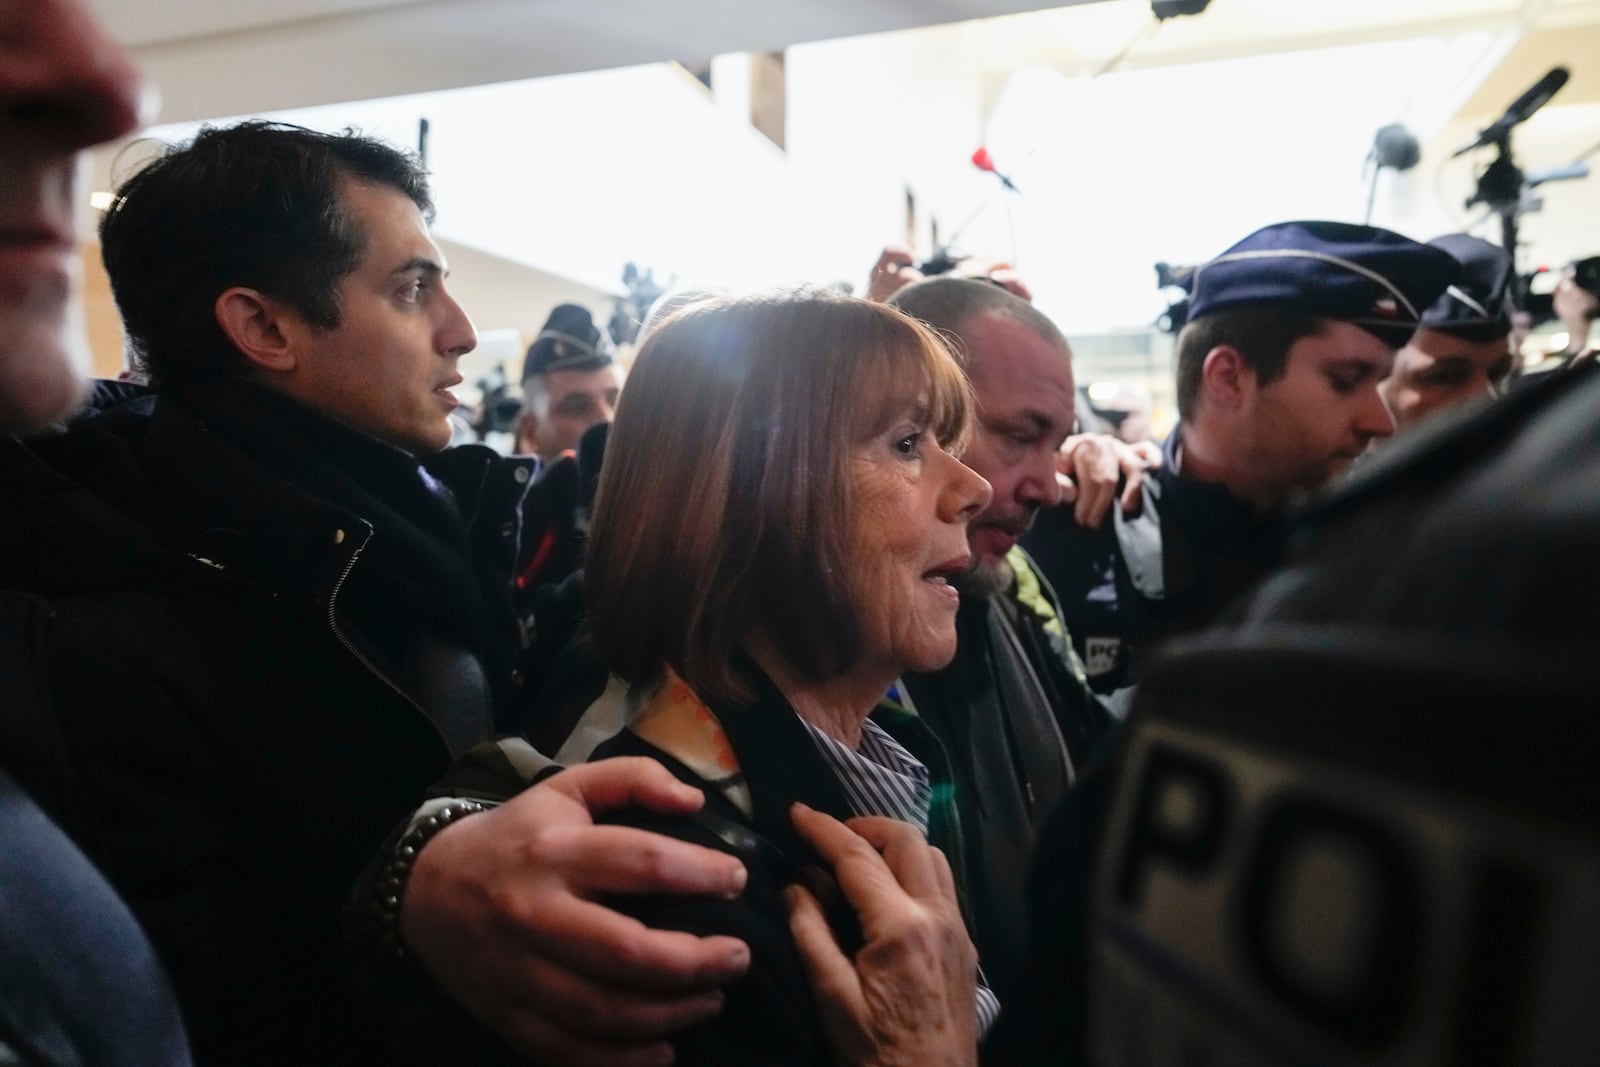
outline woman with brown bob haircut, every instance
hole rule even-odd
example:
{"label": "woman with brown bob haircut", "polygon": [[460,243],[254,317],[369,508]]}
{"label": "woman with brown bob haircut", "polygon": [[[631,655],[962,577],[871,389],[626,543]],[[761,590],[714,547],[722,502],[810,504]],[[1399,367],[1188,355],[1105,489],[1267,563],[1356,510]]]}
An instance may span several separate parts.
{"label": "woman with brown bob haircut", "polygon": [[[614,901],[652,926],[738,935],[751,947],[752,964],[715,1019],[674,1041],[680,1064],[875,1063],[884,1043],[914,1046],[913,1062],[970,1063],[978,1034],[996,1012],[993,997],[981,987],[959,914],[960,842],[942,749],[919,721],[884,698],[902,672],[937,669],[954,657],[957,595],[947,579],[970,564],[965,526],[989,501],[988,484],[956,458],[971,418],[971,390],[941,338],[894,308],[824,292],[804,292],[694,304],[657,327],[641,349],[612,427],[594,511],[585,576],[591,632],[598,655],[630,686],[630,726],[594,755],[649,755],[707,794],[706,807],[694,820],[669,821],[631,812],[625,821],[739,855],[750,872],[746,890],[736,901],[673,897]],[[797,940],[819,984],[837,994],[839,976],[821,978],[818,962],[865,958],[890,928],[888,901],[942,919],[944,935],[958,941],[939,975],[913,989],[866,982],[855,1027],[812,1000]],[[839,878],[828,914],[798,884],[832,868]],[[848,864],[875,863],[901,887],[878,899]]]}

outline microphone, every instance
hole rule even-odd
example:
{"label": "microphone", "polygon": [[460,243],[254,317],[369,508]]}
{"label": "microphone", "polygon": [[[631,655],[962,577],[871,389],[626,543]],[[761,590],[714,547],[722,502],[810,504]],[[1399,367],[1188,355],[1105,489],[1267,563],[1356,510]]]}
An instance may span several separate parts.
{"label": "microphone", "polygon": [[1400,123],[1392,123],[1381,128],[1376,132],[1368,160],[1376,164],[1372,171],[1365,221],[1370,224],[1373,211],[1380,171],[1385,167],[1402,172],[1414,167],[1420,159],[1420,147],[1417,138]]}
{"label": "microphone", "polygon": [[1567,68],[1558,66],[1551,70],[1506,109],[1505,113],[1490,126],[1481,131],[1477,140],[1453,153],[1454,158],[1480,147],[1498,142],[1504,138],[1512,128],[1526,120],[1553,97],[1569,80],[1570,74]]}
{"label": "microphone", "polygon": [[980,147],[972,154],[971,161],[974,166],[981,170],[994,174],[1004,186],[1013,192],[1020,193],[1020,191],[1010,178],[996,169],[991,155],[986,147]]}
{"label": "microphone", "polygon": [[1372,156],[1380,167],[1388,167],[1397,171],[1405,171],[1416,165],[1420,158],[1420,147],[1417,138],[1398,122],[1379,128],[1375,135]]}

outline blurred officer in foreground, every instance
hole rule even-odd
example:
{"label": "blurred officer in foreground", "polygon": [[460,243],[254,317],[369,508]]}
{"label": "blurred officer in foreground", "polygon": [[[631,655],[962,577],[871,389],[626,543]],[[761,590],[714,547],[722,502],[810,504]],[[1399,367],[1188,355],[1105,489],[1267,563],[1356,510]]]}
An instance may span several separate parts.
{"label": "blurred officer in foreground", "polygon": [[1068,630],[1080,642],[1091,682],[1104,693],[1136,682],[1142,658],[1158,640],[1202,627],[1266,573],[1280,552],[1283,511],[1292,500],[1343,473],[1374,439],[1392,434],[1394,424],[1376,388],[1427,307],[1459,276],[1461,268],[1449,254],[1382,229],[1331,222],[1288,222],[1261,229],[1189,275],[1189,320],[1178,340],[1177,391],[1180,422],[1164,445],[1164,463],[1146,487],[1144,508],[1136,517],[1119,510],[1106,532],[1085,532],[1058,509],[1044,514],[1024,544],[1061,596]]}
{"label": "blurred officer in foreground", "polygon": [[[39,804],[82,831],[88,811],[70,803],[60,777],[68,772],[43,659],[56,631],[46,603],[21,593],[0,592],[0,876],[0,1063],[66,1067],[182,1067],[191,1061],[175,1002],[156,954],[126,906]],[[82,398],[84,384],[70,354],[84,342],[74,330],[79,266],[74,227],[81,150],[129,133],[136,127],[141,81],[128,58],[78,3],[67,0],[0,0],[0,451],[18,447],[9,434],[30,431],[69,412]]]}
{"label": "blurred officer in foreground", "polygon": [[1438,420],[1382,455],[1302,521],[1291,558],[1225,626],[1171,647],[1142,681],[1119,753],[1046,827],[1035,875],[1036,1001],[1011,1014],[994,1062],[1149,1066],[1207,1064],[1552,1065],[1600,1062],[1600,779],[1593,772],[1600,755],[1600,643],[1593,620],[1600,587],[1593,551],[1600,528],[1600,440],[1594,432],[1600,377],[1592,368],[1541,377],[1476,416]]}
{"label": "blurred officer in foreground", "polygon": [[1509,339],[1512,326],[1511,286],[1514,279],[1511,257],[1499,247],[1466,234],[1451,234],[1428,243],[1451,254],[1462,266],[1462,277],[1422,313],[1421,324],[1396,357],[1392,371],[1378,388],[1395,420],[1397,432],[1404,434],[1437,412],[1497,394],[1514,368]]}

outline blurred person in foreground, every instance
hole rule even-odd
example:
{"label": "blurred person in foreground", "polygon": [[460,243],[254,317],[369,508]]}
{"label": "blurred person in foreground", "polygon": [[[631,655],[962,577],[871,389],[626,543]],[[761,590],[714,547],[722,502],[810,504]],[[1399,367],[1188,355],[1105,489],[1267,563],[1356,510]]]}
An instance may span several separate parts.
{"label": "blurred person in foreground", "polygon": [[1176,383],[1180,422],[1164,444],[1164,462],[1145,488],[1144,508],[1136,517],[1118,509],[1105,531],[1087,532],[1064,516],[1045,514],[1026,543],[1063,600],[1068,628],[1085,643],[1087,670],[1096,689],[1110,694],[1136,683],[1143,660],[1161,640],[1202,627],[1270,570],[1282,546],[1285,513],[1296,500],[1345,472],[1374,440],[1391,435],[1395,425],[1377,389],[1422,314],[1460,275],[1460,265],[1447,253],[1379,228],[1332,222],[1296,221],[1261,228],[1188,275],[1190,317],[1178,340]]}
{"label": "blurred person in foreground", "polygon": [[1173,644],[1150,666],[1116,753],[1043,833],[1034,888],[1037,957],[1030,1002],[1003,1018],[996,1061],[1013,1066],[1174,1067],[1205,1064],[1550,1065],[1600,1062],[1600,781],[1594,770],[1600,755],[1600,640],[1593,622],[1600,581],[1593,554],[1600,527],[1600,375],[1588,372],[1537,375],[1494,404],[1395,441],[1299,518],[1286,562],[1217,626]]}
{"label": "blurred person in foreground", "polygon": [[[159,960],[126,905],[37,802],[81,830],[84,815],[65,787],[71,773],[54,718],[44,652],[53,638],[49,605],[23,593],[0,592],[0,926],[0,1062],[55,1067],[182,1067],[191,1062],[178,1010]],[[0,452],[15,447],[9,435],[37,430],[81,403],[84,385],[75,361],[85,352],[77,302],[76,173],[82,150],[131,132],[137,123],[141,82],[129,59],[75,0],[0,0]]]}
{"label": "blurred person in foreground", "polygon": [[1418,328],[1396,355],[1391,371],[1378,388],[1394,419],[1397,434],[1405,434],[1435,414],[1474,401],[1483,401],[1499,394],[1513,371],[1511,289],[1514,279],[1511,257],[1497,246],[1466,234],[1451,234],[1428,243],[1449,253],[1462,265],[1462,276],[1422,312]]}

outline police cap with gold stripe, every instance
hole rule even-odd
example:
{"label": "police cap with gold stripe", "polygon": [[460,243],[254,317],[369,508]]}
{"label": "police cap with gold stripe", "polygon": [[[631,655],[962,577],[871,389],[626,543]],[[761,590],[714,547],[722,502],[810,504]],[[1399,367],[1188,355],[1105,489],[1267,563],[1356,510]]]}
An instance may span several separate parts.
{"label": "police cap with gold stripe", "polygon": [[1460,278],[1462,267],[1448,252],[1377,227],[1326,221],[1292,221],[1261,228],[1191,273],[1185,286],[1189,294],[1188,321],[1228,308],[1262,305],[1354,323],[1399,348],[1419,324],[1423,311]]}

